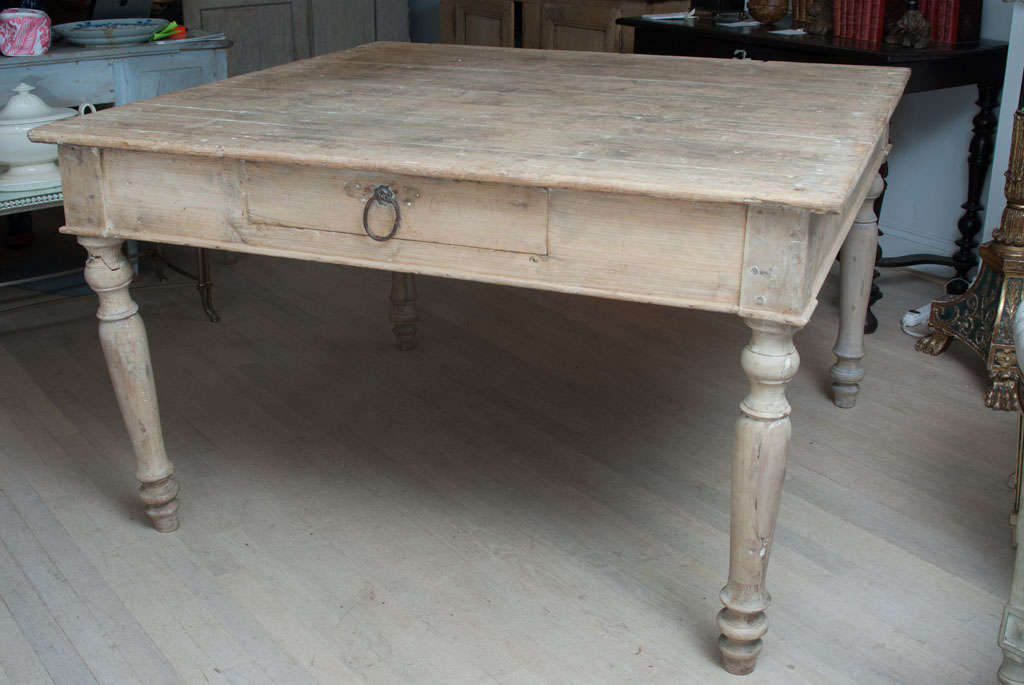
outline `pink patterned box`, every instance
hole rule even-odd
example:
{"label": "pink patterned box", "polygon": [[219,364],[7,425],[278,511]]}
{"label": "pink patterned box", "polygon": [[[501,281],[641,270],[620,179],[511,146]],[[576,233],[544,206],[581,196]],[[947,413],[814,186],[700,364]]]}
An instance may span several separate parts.
{"label": "pink patterned box", "polygon": [[51,20],[45,12],[30,9],[18,8],[9,8],[0,12],[0,53],[6,56],[31,56],[45,54],[50,47],[51,35]]}

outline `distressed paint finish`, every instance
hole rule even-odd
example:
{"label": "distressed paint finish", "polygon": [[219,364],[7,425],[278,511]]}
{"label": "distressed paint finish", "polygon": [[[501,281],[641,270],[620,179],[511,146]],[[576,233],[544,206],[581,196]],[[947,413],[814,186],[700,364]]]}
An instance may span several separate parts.
{"label": "distressed paint finish", "polygon": [[156,529],[162,532],[170,532],[178,528],[178,485],[173,477],[173,466],[165,451],[146,331],[136,303],[132,299],[128,289],[134,275],[132,267],[122,253],[122,241],[117,239],[80,237],[79,242],[88,252],[85,273],[86,281],[99,297],[98,319],[100,339],[115,393],[131,441],[137,464],[136,476],[140,484],[140,497]]}
{"label": "distressed paint finish", "polygon": [[868,310],[878,232],[874,202],[885,186],[880,175],[875,177],[840,252],[841,279],[840,284],[840,318],[837,341],[833,350],[837,360],[830,370],[835,405],[841,408],[851,408],[855,405],[860,383],[866,375],[861,361],[864,356],[864,345],[863,324]]}
{"label": "distressed paint finish", "polygon": [[[800,362],[791,338],[814,311],[818,291],[859,208],[870,206],[872,179],[886,154],[888,122],[906,81],[907,71],[839,66],[402,44],[373,44],[34,129],[33,140],[60,144],[69,214],[65,232],[78,235],[90,252],[89,279],[115,318],[100,325],[111,373],[139,461],[144,500],[159,529],[177,526],[174,480],[163,448],[144,331],[126,289],[130,276],[117,264],[119,240],[130,238],[382,269],[392,272],[391,319],[400,350],[414,347],[417,323],[414,273],[739,314],[754,331],[741,359],[751,387],[735,430],[730,570],[719,618],[724,665],[734,674],[752,671],[767,627],[766,573],[790,438],[789,407],[784,390]],[[375,241],[362,229],[368,188],[388,184],[401,202],[403,223],[388,241]],[[862,213],[844,253],[844,284],[862,284],[874,250],[874,219]],[[863,288],[844,285],[841,361],[858,369],[865,307],[859,305]]]}
{"label": "distressed paint finish", "polygon": [[792,340],[795,328],[783,324],[747,319],[746,323],[752,329],[751,340],[741,353],[741,363],[750,383],[750,392],[740,405],[741,413],[736,425],[732,468],[731,533],[729,579],[720,596],[725,606],[718,615],[718,623],[722,633],[719,643],[725,669],[734,675],[751,673],[762,648],[762,637],[767,629],[766,609],[771,601],[765,583],[772,540],[777,519],[791,432],[789,415],[791,409],[785,394],[786,386],[796,373],[799,366],[799,357]]}

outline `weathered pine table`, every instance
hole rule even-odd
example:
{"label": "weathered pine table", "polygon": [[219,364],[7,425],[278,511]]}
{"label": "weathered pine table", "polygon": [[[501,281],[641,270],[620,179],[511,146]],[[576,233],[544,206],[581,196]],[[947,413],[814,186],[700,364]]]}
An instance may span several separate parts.
{"label": "weathered pine table", "polygon": [[67,226],[88,252],[86,278],[99,297],[100,338],[134,450],[142,500],[158,531],[177,528],[177,487],[163,441],[145,329],[128,289],[133,273],[120,248],[127,238],[386,269],[397,273],[392,294],[405,347],[414,333],[412,274],[418,273],[738,314],[753,331],[740,359],[751,390],[740,404],[733,457],[730,569],[719,620],[724,668],[738,674],[752,671],[767,627],[765,578],[790,438],[790,408],[784,392],[800,361],[792,339],[815,309],[816,296],[841,246],[841,317],[832,378],[837,406],[852,407],[862,377],[863,328],[876,241],[872,201],[882,187],[876,172],[887,154],[887,124],[908,79],[904,69],[447,46],[378,43],[246,75],[35,129],[32,139],[59,144]]}

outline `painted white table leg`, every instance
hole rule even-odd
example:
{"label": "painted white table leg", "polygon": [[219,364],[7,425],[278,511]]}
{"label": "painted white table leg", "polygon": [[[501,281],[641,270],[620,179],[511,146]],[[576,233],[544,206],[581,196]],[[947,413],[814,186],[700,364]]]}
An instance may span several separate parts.
{"label": "painted white table leg", "polygon": [[122,240],[101,238],[79,237],[78,241],[88,252],[84,278],[99,297],[98,317],[100,338],[116,397],[130,437],[137,463],[137,477],[140,482],[140,496],[156,530],[169,533],[178,527],[178,486],[173,477],[173,467],[165,452],[156,393],[145,328],[128,288],[134,275],[132,267],[122,253]]}
{"label": "painted white table leg", "polygon": [[1016,560],[1012,580],[1010,598],[1004,608],[998,643],[1003,652],[1003,660],[997,674],[999,682],[1005,685],[1024,685],[1024,525],[1017,525],[1017,541]]}
{"label": "painted white table leg", "polygon": [[391,308],[389,319],[393,326],[392,330],[396,338],[398,349],[404,351],[412,350],[417,346],[416,333],[419,320],[416,309],[417,294],[414,274],[392,272],[392,282],[390,294]]}
{"label": "painted white table leg", "polygon": [[[1005,685],[1024,685],[1024,525],[1018,516],[1018,523],[1016,527],[1016,554],[1009,599],[1004,608],[998,643],[1003,652],[1003,660],[997,674],[999,682]],[[1018,362],[1024,361],[1024,307],[1018,307],[1015,313],[1013,324],[1015,344]]]}
{"label": "painted white table leg", "polygon": [[736,425],[732,470],[731,535],[729,581],[720,594],[725,607],[718,615],[718,623],[722,633],[719,643],[725,669],[734,675],[751,673],[762,647],[762,637],[767,629],[766,609],[771,601],[764,584],[777,516],[790,440],[790,407],[785,394],[786,387],[799,367],[799,356],[792,342],[794,327],[778,323],[747,319],[746,323],[752,330],[752,338],[741,354],[742,366],[750,382],[750,392],[740,405],[741,414]]}
{"label": "painted white table leg", "polygon": [[833,351],[838,360],[830,369],[835,405],[841,408],[852,408],[855,404],[860,382],[865,374],[862,362],[864,355],[864,324],[867,313],[877,245],[877,218],[874,211],[874,202],[885,186],[881,177],[876,175],[840,252],[840,319],[837,340]]}

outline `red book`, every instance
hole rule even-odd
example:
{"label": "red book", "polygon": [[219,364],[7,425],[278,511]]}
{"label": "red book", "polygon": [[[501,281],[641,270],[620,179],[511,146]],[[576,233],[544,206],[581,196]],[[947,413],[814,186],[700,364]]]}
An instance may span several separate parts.
{"label": "red book", "polygon": [[866,34],[869,22],[868,15],[870,0],[861,0],[855,3],[857,16],[856,29],[853,36],[858,40],[866,40]]}
{"label": "red book", "polygon": [[882,39],[884,30],[885,6],[885,0],[877,0],[876,6],[873,14],[872,37],[872,42],[880,42]]}
{"label": "red book", "polygon": [[929,22],[931,29],[931,39],[935,41],[937,26],[937,18],[936,6],[937,0],[920,0],[919,5],[919,10]]}
{"label": "red book", "polygon": [[867,15],[866,28],[863,32],[864,40],[871,42],[876,42],[880,39],[875,35],[880,25],[880,20],[878,16],[879,11],[883,9],[881,0],[868,0],[866,11]]}
{"label": "red book", "polygon": [[931,25],[931,37],[933,41],[941,43],[953,43],[964,38],[960,36],[958,31],[962,18],[960,14],[961,0],[921,0],[919,8]]}
{"label": "red book", "polygon": [[848,0],[834,0],[833,15],[834,22],[833,31],[835,37],[844,37],[844,19]]}
{"label": "red book", "polygon": [[960,0],[950,0],[950,9],[947,15],[947,29],[945,33],[945,38],[944,42],[953,43],[959,39],[957,32],[960,14]]}

